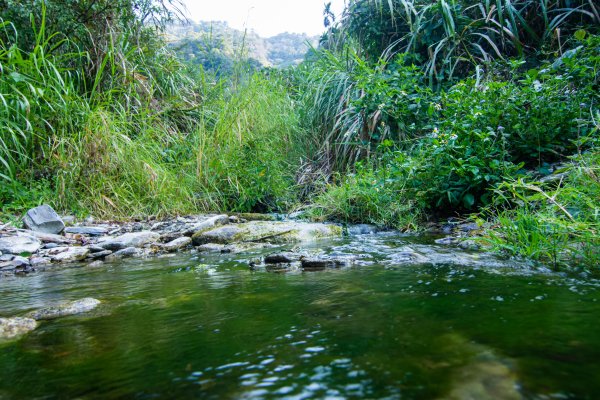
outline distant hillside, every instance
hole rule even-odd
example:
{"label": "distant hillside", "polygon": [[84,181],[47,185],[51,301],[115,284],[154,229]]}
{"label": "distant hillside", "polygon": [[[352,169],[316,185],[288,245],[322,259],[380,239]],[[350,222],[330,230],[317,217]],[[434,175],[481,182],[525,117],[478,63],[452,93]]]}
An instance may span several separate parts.
{"label": "distant hillside", "polygon": [[235,60],[248,61],[250,66],[258,68],[265,66],[281,68],[300,63],[303,59],[309,47],[308,42],[315,47],[318,41],[318,36],[311,37],[304,34],[284,33],[268,38],[262,38],[254,32],[244,32],[229,27],[227,23],[219,21],[172,25],[167,29],[167,38],[171,45],[180,56],[197,64],[201,64],[207,69],[223,73],[230,71]]}

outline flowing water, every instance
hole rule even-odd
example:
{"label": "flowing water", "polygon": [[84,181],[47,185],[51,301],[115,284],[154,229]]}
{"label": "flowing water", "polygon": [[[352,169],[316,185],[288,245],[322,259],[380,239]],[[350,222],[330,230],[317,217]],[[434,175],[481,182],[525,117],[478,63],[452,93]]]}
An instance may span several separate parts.
{"label": "flowing water", "polygon": [[248,261],[254,254],[218,255],[182,254],[172,258],[128,261],[96,268],[71,268],[0,280],[0,316],[13,316],[61,301],[95,296],[104,303],[92,313],[43,322],[39,328],[18,341],[0,344],[0,398],[120,398],[127,399],[194,398],[220,399],[269,398],[509,399],[600,399],[600,282],[514,268],[479,268],[451,265],[403,265],[394,261],[395,250],[415,239],[386,234],[350,238],[318,244],[326,252],[358,254],[361,258],[355,266],[335,270],[279,273],[249,269]]}

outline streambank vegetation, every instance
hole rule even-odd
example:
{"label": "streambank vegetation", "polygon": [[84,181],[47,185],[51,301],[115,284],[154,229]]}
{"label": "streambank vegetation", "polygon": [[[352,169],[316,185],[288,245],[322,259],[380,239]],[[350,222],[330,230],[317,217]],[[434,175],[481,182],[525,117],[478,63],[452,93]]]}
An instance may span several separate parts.
{"label": "streambank vegetation", "polygon": [[495,2],[464,0],[358,0],[350,1],[339,20],[325,12],[327,30],[300,66],[285,70],[263,69],[237,61],[227,76],[189,64],[176,57],[162,39],[165,26],[181,16],[177,2],[146,0],[37,2],[2,0],[0,27],[0,193],[3,216],[18,215],[31,206],[47,203],[64,212],[110,219],[220,211],[287,212],[300,209],[313,219],[371,223],[406,230],[419,230],[428,221],[450,217],[469,218],[482,227],[481,242],[499,251],[562,267],[596,268],[600,259],[599,75],[600,61],[600,8],[592,1],[500,0]]}

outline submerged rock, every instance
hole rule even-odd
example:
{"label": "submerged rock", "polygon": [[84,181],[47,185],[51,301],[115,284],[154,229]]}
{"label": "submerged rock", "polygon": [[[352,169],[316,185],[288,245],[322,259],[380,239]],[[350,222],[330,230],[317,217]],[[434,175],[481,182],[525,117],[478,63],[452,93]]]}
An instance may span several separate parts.
{"label": "submerged rock", "polygon": [[35,319],[27,318],[15,317],[17,318],[0,318],[0,339],[11,339],[16,338],[30,332],[36,328],[38,324]]}
{"label": "submerged rock", "polygon": [[49,265],[51,262],[52,261],[48,258],[44,257],[33,257],[30,259],[30,263],[33,268],[41,267]]}
{"label": "submerged rock", "polygon": [[34,231],[51,234],[57,234],[63,231],[66,226],[58,214],[48,205],[43,205],[29,210],[24,217],[23,222],[27,229]]}
{"label": "submerged rock", "polygon": [[392,265],[418,265],[422,264],[441,265],[451,265],[459,267],[466,267],[507,268],[522,268],[524,264],[509,260],[503,260],[491,253],[477,252],[471,252],[452,247],[431,246],[421,245],[411,245],[398,248],[396,253],[388,256],[388,263]]}
{"label": "submerged rock", "polygon": [[29,313],[25,316],[36,320],[46,320],[88,312],[96,308],[101,303],[99,300],[92,298],[84,298],[79,300],[62,303],[55,306],[44,308]]}
{"label": "submerged rock", "polygon": [[380,230],[377,226],[368,224],[356,224],[358,225],[354,225],[348,226],[348,234],[353,235],[361,235],[374,234],[379,232]]}
{"label": "submerged rock", "polygon": [[31,236],[22,235],[18,236],[10,236],[0,237],[0,252],[5,253],[15,254],[28,253],[34,253],[39,250],[42,244],[40,240]]}
{"label": "submerged rock", "polygon": [[193,237],[194,244],[199,245],[209,243],[226,244],[244,242],[263,242],[280,244],[283,243],[307,242],[322,238],[327,238],[340,237],[342,234],[342,228],[336,225],[314,223],[294,222],[276,222],[253,221],[234,225],[228,225],[196,233]]}
{"label": "submerged rock", "polygon": [[105,240],[98,243],[99,246],[107,250],[116,251],[131,247],[142,247],[147,244],[155,242],[160,238],[160,234],[149,231],[141,231],[139,232],[133,232],[124,234],[114,238],[108,238]]}
{"label": "submerged rock", "polygon": [[104,251],[94,252],[89,254],[88,257],[88,258],[96,260],[97,259],[103,259],[108,256],[112,254],[113,254],[113,252],[109,250],[102,250]]}
{"label": "submerged rock", "polygon": [[221,244],[209,243],[198,246],[197,248],[196,248],[198,252],[221,252],[225,249],[225,245]]}
{"label": "submerged rock", "polygon": [[306,257],[301,259],[301,265],[304,270],[320,270],[328,268],[337,268],[351,265],[354,259],[349,257],[339,257],[322,256],[318,257]]}
{"label": "submerged rock", "polygon": [[264,262],[267,264],[290,263],[300,261],[302,255],[298,253],[288,252],[279,252],[281,253],[276,253],[265,256]]}

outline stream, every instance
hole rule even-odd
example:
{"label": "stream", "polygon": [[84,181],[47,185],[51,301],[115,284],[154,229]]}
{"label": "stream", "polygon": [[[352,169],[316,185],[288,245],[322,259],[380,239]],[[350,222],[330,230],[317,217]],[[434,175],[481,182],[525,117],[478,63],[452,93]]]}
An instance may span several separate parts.
{"label": "stream", "polygon": [[99,298],[103,304],[90,313],[43,322],[39,328],[19,340],[0,344],[0,399],[90,399],[159,399],[164,398],[255,399],[265,398],[308,399],[382,398],[394,399],[600,399],[600,281],[532,270],[526,265],[497,261],[493,267],[450,264],[405,265],[393,257],[402,246],[435,246],[430,239],[383,233],[324,241],[300,249],[358,256],[357,262],[348,267],[307,272],[299,269],[275,270],[249,267],[249,260],[268,253],[266,249],[237,254],[182,253],[166,258],[124,260],[97,267],[63,268],[22,277],[14,276],[0,280],[0,317],[16,316],[50,304],[87,297]]}

